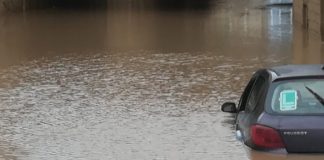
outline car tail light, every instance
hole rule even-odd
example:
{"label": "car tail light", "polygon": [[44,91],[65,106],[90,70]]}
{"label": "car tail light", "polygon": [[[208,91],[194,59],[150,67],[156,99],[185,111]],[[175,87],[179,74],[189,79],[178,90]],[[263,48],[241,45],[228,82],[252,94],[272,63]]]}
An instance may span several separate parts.
{"label": "car tail light", "polygon": [[271,149],[284,148],[284,145],[282,139],[279,134],[275,129],[260,125],[253,125],[251,128],[251,136],[253,144],[259,147]]}

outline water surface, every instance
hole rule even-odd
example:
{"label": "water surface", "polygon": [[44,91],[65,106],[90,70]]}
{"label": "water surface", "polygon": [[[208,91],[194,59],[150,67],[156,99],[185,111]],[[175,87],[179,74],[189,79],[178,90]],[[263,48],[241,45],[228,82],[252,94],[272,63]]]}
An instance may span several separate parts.
{"label": "water surface", "polygon": [[[317,43],[309,43],[299,42],[299,36],[303,36],[303,30],[292,30],[292,6],[266,6],[258,1],[231,1],[210,1],[207,6],[203,5],[197,8],[189,5],[169,8],[168,4],[143,6],[135,3],[126,7],[110,7],[106,10],[74,10],[54,9],[39,11],[32,11],[25,14],[14,13],[2,15],[0,24],[0,158],[32,160],[43,159],[181,159],[185,160],[194,159],[244,159],[298,159],[300,155],[276,155],[251,151],[235,140],[232,116],[220,112],[220,105],[226,101],[237,101],[251,74],[260,67],[291,63],[310,63],[321,62],[321,45]],[[319,159],[321,155],[312,157],[305,155],[309,158]],[[313,55],[307,56],[308,51],[315,51]]]}

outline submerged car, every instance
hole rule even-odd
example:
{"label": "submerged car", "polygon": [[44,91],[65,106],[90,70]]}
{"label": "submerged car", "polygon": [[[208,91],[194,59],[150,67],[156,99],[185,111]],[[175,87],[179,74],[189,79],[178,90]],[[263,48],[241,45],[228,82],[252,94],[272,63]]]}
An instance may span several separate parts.
{"label": "submerged car", "polygon": [[283,150],[289,153],[324,153],[324,65],[287,65],[264,69],[260,69],[252,76],[243,93],[237,107],[235,103],[229,102],[222,105],[222,112],[235,113],[236,137],[241,140],[248,146],[257,150]]}

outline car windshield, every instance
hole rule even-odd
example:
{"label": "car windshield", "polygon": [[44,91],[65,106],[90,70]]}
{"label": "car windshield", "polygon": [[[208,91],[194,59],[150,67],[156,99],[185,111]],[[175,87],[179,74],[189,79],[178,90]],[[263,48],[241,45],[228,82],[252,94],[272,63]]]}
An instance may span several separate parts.
{"label": "car windshield", "polygon": [[276,82],[270,91],[269,98],[271,99],[270,104],[272,112],[284,114],[324,114],[324,89],[323,91],[324,85],[324,79],[298,79],[296,80],[287,80]]}

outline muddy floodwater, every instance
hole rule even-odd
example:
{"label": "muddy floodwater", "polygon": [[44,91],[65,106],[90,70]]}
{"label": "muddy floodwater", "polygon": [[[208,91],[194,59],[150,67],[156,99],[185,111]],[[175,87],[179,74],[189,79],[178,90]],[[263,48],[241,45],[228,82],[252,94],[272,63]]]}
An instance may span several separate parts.
{"label": "muddy floodwater", "polygon": [[144,7],[140,5],[130,5],[122,7],[109,7],[105,10],[55,9],[32,11],[25,13],[3,13],[0,17],[0,159],[13,160],[77,160],[154,160],[239,160],[324,159],[323,155],[280,155],[252,151],[234,139],[233,116],[219,112],[221,104],[226,101],[237,101],[250,76],[257,68],[290,63],[322,63],[324,59],[320,41],[304,32],[298,27],[293,27],[292,10],[291,5],[266,5],[270,1],[249,0],[228,0],[224,1],[213,1],[199,7],[185,6],[171,7],[167,5]]}

